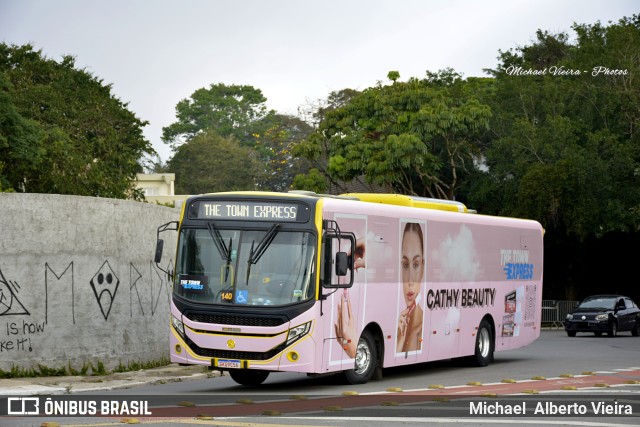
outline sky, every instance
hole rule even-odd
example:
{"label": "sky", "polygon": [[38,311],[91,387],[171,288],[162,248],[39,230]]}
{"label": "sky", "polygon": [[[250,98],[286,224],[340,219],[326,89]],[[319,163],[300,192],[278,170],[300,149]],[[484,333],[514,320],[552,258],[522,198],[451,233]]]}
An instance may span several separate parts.
{"label": "sky", "polygon": [[175,121],[175,106],[180,100],[189,98],[195,90],[219,83],[254,86],[267,98],[267,107],[283,114],[296,115],[299,107],[327,97],[330,92],[348,88],[362,90],[386,79],[388,71],[398,70],[403,81],[411,77],[423,78],[426,72],[452,68],[466,77],[486,75],[482,69],[496,68],[498,52],[531,44],[538,29],[572,35],[571,25],[615,22],[640,11],[637,0],[361,0],[107,0],[0,0],[0,42],[19,45],[30,43],[50,59],[59,60],[65,55],[75,56],[77,68],[85,69],[112,86],[112,91],[139,119],[149,121],[143,132],[165,163],[172,155],[170,147],[161,141],[162,129]]}

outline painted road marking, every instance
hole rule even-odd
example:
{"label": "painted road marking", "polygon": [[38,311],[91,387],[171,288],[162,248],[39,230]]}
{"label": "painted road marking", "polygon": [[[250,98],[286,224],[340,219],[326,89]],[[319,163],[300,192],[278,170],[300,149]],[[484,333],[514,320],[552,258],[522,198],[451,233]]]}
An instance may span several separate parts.
{"label": "painted road marking", "polygon": [[231,404],[201,405],[194,407],[155,407],[151,408],[154,415],[162,417],[176,416],[181,417],[203,414],[218,417],[259,416],[268,411],[285,415],[293,413],[297,414],[318,411],[322,411],[327,407],[339,406],[344,409],[358,408],[382,405],[386,401],[392,400],[408,404],[423,402],[445,397],[475,397],[487,394],[506,395],[523,394],[527,390],[535,390],[539,393],[557,391],[563,387],[573,390],[586,389],[593,390],[597,384],[605,383],[611,386],[622,385],[631,378],[636,380],[640,379],[640,369],[613,373],[609,375],[594,375],[542,380],[524,380],[513,383],[496,383],[477,386],[457,386],[434,389],[427,388],[397,393],[382,392],[377,394],[366,394],[351,396],[323,396],[310,399],[293,401],[289,399],[285,400],[274,400],[271,396],[269,401],[254,401],[252,405]]}
{"label": "painted road marking", "polygon": [[[512,395],[525,393],[530,390],[535,390],[540,393],[558,392],[561,387],[576,387],[570,392],[592,392],[598,383],[605,383],[611,386],[628,386],[628,380],[640,381],[640,368],[600,372],[593,375],[579,375],[569,378],[561,378],[541,380],[523,380],[512,383],[490,383],[477,386],[459,385],[435,389],[431,388],[418,389],[397,393],[382,392],[350,396],[322,396],[301,400],[292,400],[284,397],[280,400],[276,400],[270,395],[266,401],[255,401],[250,405],[234,403],[230,404],[211,404],[186,407],[167,406],[163,407],[151,407],[154,416],[143,419],[142,423],[157,422],[173,424],[179,418],[182,423],[205,425],[220,425],[238,427],[274,427],[278,424],[239,423],[231,419],[239,417],[262,417],[265,411],[282,414],[278,419],[294,414],[321,412],[327,407],[337,405],[345,409],[364,408],[382,405],[392,399],[407,405],[423,403],[449,397],[458,398],[466,396],[475,397],[487,394],[504,395]],[[562,422],[550,422],[535,420],[536,424],[599,426],[615,426],[619,424],[584,422],[571,422],[563,419]],[[197,415],[216,416],[215,420],[196,419]],[[410,418],[410,422],[422,422],[426,419]],[[94,425],[111,426],[119,423],[92,424]],[[518,423],[528,424],[527,420],[518,419]],[[432,419],[439,423],[447,422],[442,419]],[[492,419],[488,422],[495,424],[500,420]],[[480,419],[474,418],[472,422],[479,423]],[[456,422],[467,422],[464,420],[456,419]],[[192,417],[187,422],[185,417]],[[511,424],[512,420],[504,424]],[[223,422],[220,418],[228,420]]]}

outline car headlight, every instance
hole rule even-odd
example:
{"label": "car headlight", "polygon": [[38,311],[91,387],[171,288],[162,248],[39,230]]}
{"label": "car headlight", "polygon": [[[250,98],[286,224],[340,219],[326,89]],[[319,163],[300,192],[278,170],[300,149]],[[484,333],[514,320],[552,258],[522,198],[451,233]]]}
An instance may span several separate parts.
{"label": "car headlight", "polygon": [[569,321],[573,319],[573,315],[571,314],[567,314],[566,316],[566,320]]}
{"label": "car headlight", "polygon": [[306,323],[295,327],[290,329],[287,336],[286,345],[290,345],[301,338],[308,333],[310,329],[311,321]]}
{"label": "car headlight", "polygon": [[608,314],[598,314],[600,315],[596,315],[595,319],[598,321],[601,321],[608,320]]}
{"label": "car headlight", "polygon": [[177,318],[175,316],[171,315],[171,321],[172,325],[177,332],[182,336],[185,336],[184,327],[183,322]]}

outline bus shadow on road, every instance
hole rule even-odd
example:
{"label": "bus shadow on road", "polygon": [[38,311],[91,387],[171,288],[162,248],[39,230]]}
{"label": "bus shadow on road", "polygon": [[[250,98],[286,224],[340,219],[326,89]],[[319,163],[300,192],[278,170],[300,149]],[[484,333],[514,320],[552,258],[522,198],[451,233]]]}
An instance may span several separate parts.
{"label": "bus shadow on road", "polygon": [[[406,384],[418,377],[424,377],[426,381],[433,377],[438,377],[452,373],[473,376],[497,373],[509,364],[522,362],[519,357],[501,357],[494,360],[489,366],[482,368],[471,366],[465,359],[451,359],[383,369],[382,381],[371,381],[369,385],[382,384],[389,382]],[[234,393],[263,393],[267,391],[274,393],[294,393],[298,391],[313,388],[314,393],[334,393],[331,388],[342,388],[349,385],[341,373],[330,374],[315,376],[307,376],[303,374],[287,374],[273,373],[264,383],[256,387],[235,385],[222,389],[218,388],[212,391],[218,392],[222,390]],[[351,387],[362,387],[355,385]]]}

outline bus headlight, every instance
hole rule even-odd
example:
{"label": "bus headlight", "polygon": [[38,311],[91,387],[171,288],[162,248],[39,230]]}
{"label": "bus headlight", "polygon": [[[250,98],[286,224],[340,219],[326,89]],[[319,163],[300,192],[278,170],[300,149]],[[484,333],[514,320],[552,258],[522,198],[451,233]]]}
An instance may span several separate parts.
{"label": "bus headlight", "polygon": [[598,321],[603,321],[608,320],[608,314],[600,314],[595,317],[595,319]]}
{"label": "bus headlight", "polygon": [[177,332],[182,336],[184,337],[185,335],[183,322],[177,318],[175,316],[171,315],[171,319],[172,325]]}
{"label": "bus headlight", "polygon": [[301,338],[308,333],[310,329],[311,321],[306,323],[295,327],[290,329],[287,336],[286,345],[290,345]]}

